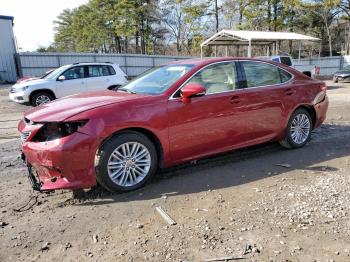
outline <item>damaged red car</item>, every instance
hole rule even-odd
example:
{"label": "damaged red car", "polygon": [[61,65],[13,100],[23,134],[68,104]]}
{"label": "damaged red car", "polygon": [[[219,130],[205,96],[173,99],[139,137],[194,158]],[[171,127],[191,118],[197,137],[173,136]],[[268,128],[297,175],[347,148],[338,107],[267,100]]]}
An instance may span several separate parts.
{"label": "damaged red car", "polygon": [[270,141],[279,141],[281,145],[287,148],[300,148],[308,142],[312,130],[320,125],[325,120],[328,103],[325,83],[313,79],[291,68],[278,63],[242,58],[216,58],[178,61],[157,67],[141,75],[116,91],[108,91],[80,94],[66,97],[27,111],[18,126],[22,140],[21,148],[29,170],[28,174],[34,190],[77,189],[93,187],[98,184],[110,191],[129,191],[142,187],[160,169],[219,153]]}

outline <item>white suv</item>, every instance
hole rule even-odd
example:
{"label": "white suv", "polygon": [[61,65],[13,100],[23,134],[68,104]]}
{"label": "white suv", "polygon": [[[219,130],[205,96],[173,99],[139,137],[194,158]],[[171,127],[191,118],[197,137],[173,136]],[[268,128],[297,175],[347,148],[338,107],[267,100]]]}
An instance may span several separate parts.
{"label": "white suv", "polygon": [[110,63],[74,63],[76,64],[66,65],[56,69],[40,78],[35,79],[18,83],[12,86],[10,90],[9,97],[12,100],[19,103],[29,103],[33,106],[36,106],[47,103],[55,99],[69,95],[78,93],[110,89],[115,89],[127,82],[126,75],[120,68],[118,65]]}

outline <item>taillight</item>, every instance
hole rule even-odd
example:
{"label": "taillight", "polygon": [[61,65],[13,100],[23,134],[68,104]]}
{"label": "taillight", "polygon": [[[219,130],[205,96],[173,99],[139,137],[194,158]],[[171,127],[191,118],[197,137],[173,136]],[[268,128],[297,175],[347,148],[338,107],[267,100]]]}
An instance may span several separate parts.
{"label": "taillight", "polygon": [[326,84],[324,83],[323,82],[320,86],[320,90],[326,92],[327,88]]}

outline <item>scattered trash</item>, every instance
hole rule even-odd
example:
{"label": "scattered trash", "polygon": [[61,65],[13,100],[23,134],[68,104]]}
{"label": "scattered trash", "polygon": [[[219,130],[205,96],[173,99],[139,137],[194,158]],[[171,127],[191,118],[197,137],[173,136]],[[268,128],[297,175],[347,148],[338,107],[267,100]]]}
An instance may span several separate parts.
{"label": "scattered trash", "polygon": [[1,223],[0,221],[0,227],[3,228],[8,225],[10,225],[6,222],[2,221]]}
{"label": "scattered trash", "polygon": [[160,207],[155,207],[155,208],[157,211],[162,217],[169,225],[176,225],[176,223],[164,210]]}
{"label": "scattered trash", "polygon": [[94,243],[97,243],[98,241],[98,236],[94,234],[92,237]]}
{"label": "scattered trash", "polygon": [[287,168],[291,168],[291,165],[290,164],[280,163],[276,163],[278,164],[274,164],[272,165],[284,167]]}
{"label": "scattered trash", "polygon": [[289,164],[272,164],[275,166],[279,166],[287,168],[291,168],[293,166]]}
{"label": "scattered trash", "polygon": [[67,242],[65,245],[65,250],[66,250],[72,247],[71,243]]}
{"label": "scattered trash", "polygon": [[214,258],[205,259],[206,262],[221,261],[239,260],[243,259],[245,258],[239,257],[230,256],[226,257],[222,257]]}
{"label": "scattered trash", "polygon": [[208,209],[206,209],[197,208],[194,210],[198,212],[201,211],[208,212]]}
{"label": "scattered trash", "polygon": [[249,244],[246,244],[244,249],[243,251],[243,255],[246,255],[250,253],[260,253],[260,251],[255,245],[253,246]]}
{"label": "scattered trash", "polygon": [[47,242],[38,250],[41,251],[49,250],[50,246],[51,243],[49,242]]}

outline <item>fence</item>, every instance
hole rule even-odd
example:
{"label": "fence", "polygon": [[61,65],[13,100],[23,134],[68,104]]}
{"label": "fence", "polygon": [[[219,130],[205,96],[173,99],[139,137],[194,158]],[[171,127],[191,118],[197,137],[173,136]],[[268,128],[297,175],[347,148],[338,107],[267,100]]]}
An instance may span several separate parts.
{"label": "fence", "polygon": [[[17,57],[17,62],[21,76],[38,76],[51,69],[59,67],[66,64],[70,64],[80,62],[112,62],[118,64],[129,77],[133,77],[153,67],[167,62],[190,58],[191,57],[171,56],[145,55],[121,54],[106,54],[84,53],[43,53],[30,52],[26,53],[20,53]],[[350,64],[350,56],[339,56],[337,57],[330,57],[295,59],[294,62],[296,68],[300,71],[311,71],[316,66],[320,67],[320,75],[326,76],[330,76],[336,71]]]}
{"label": "fence", "polygon": [[17,57],[21,76],[39,76],[51,69],[59,67],[63,65],[76,63],[79,62],[111,62],[119,65],[124,72],[130,77],[134,77],[151,68],[170,61],[174,61],[188,58],[190,57],[170,56],[146,55],[120,54],[106,54],[84,53],[47,53],[28,52],[24,53],[20,53]]}
{"label": "fence", "polygon": [[320,67],[320,75],[325,76],[331,76],[334,72],[343,68],[348,65],[350,65],[350,56],[339,56],[335,57],[306,58],[298,60],[296,59],[295,58],[294,62],[296,69],[300,71],[311,71],[315,66]]}

